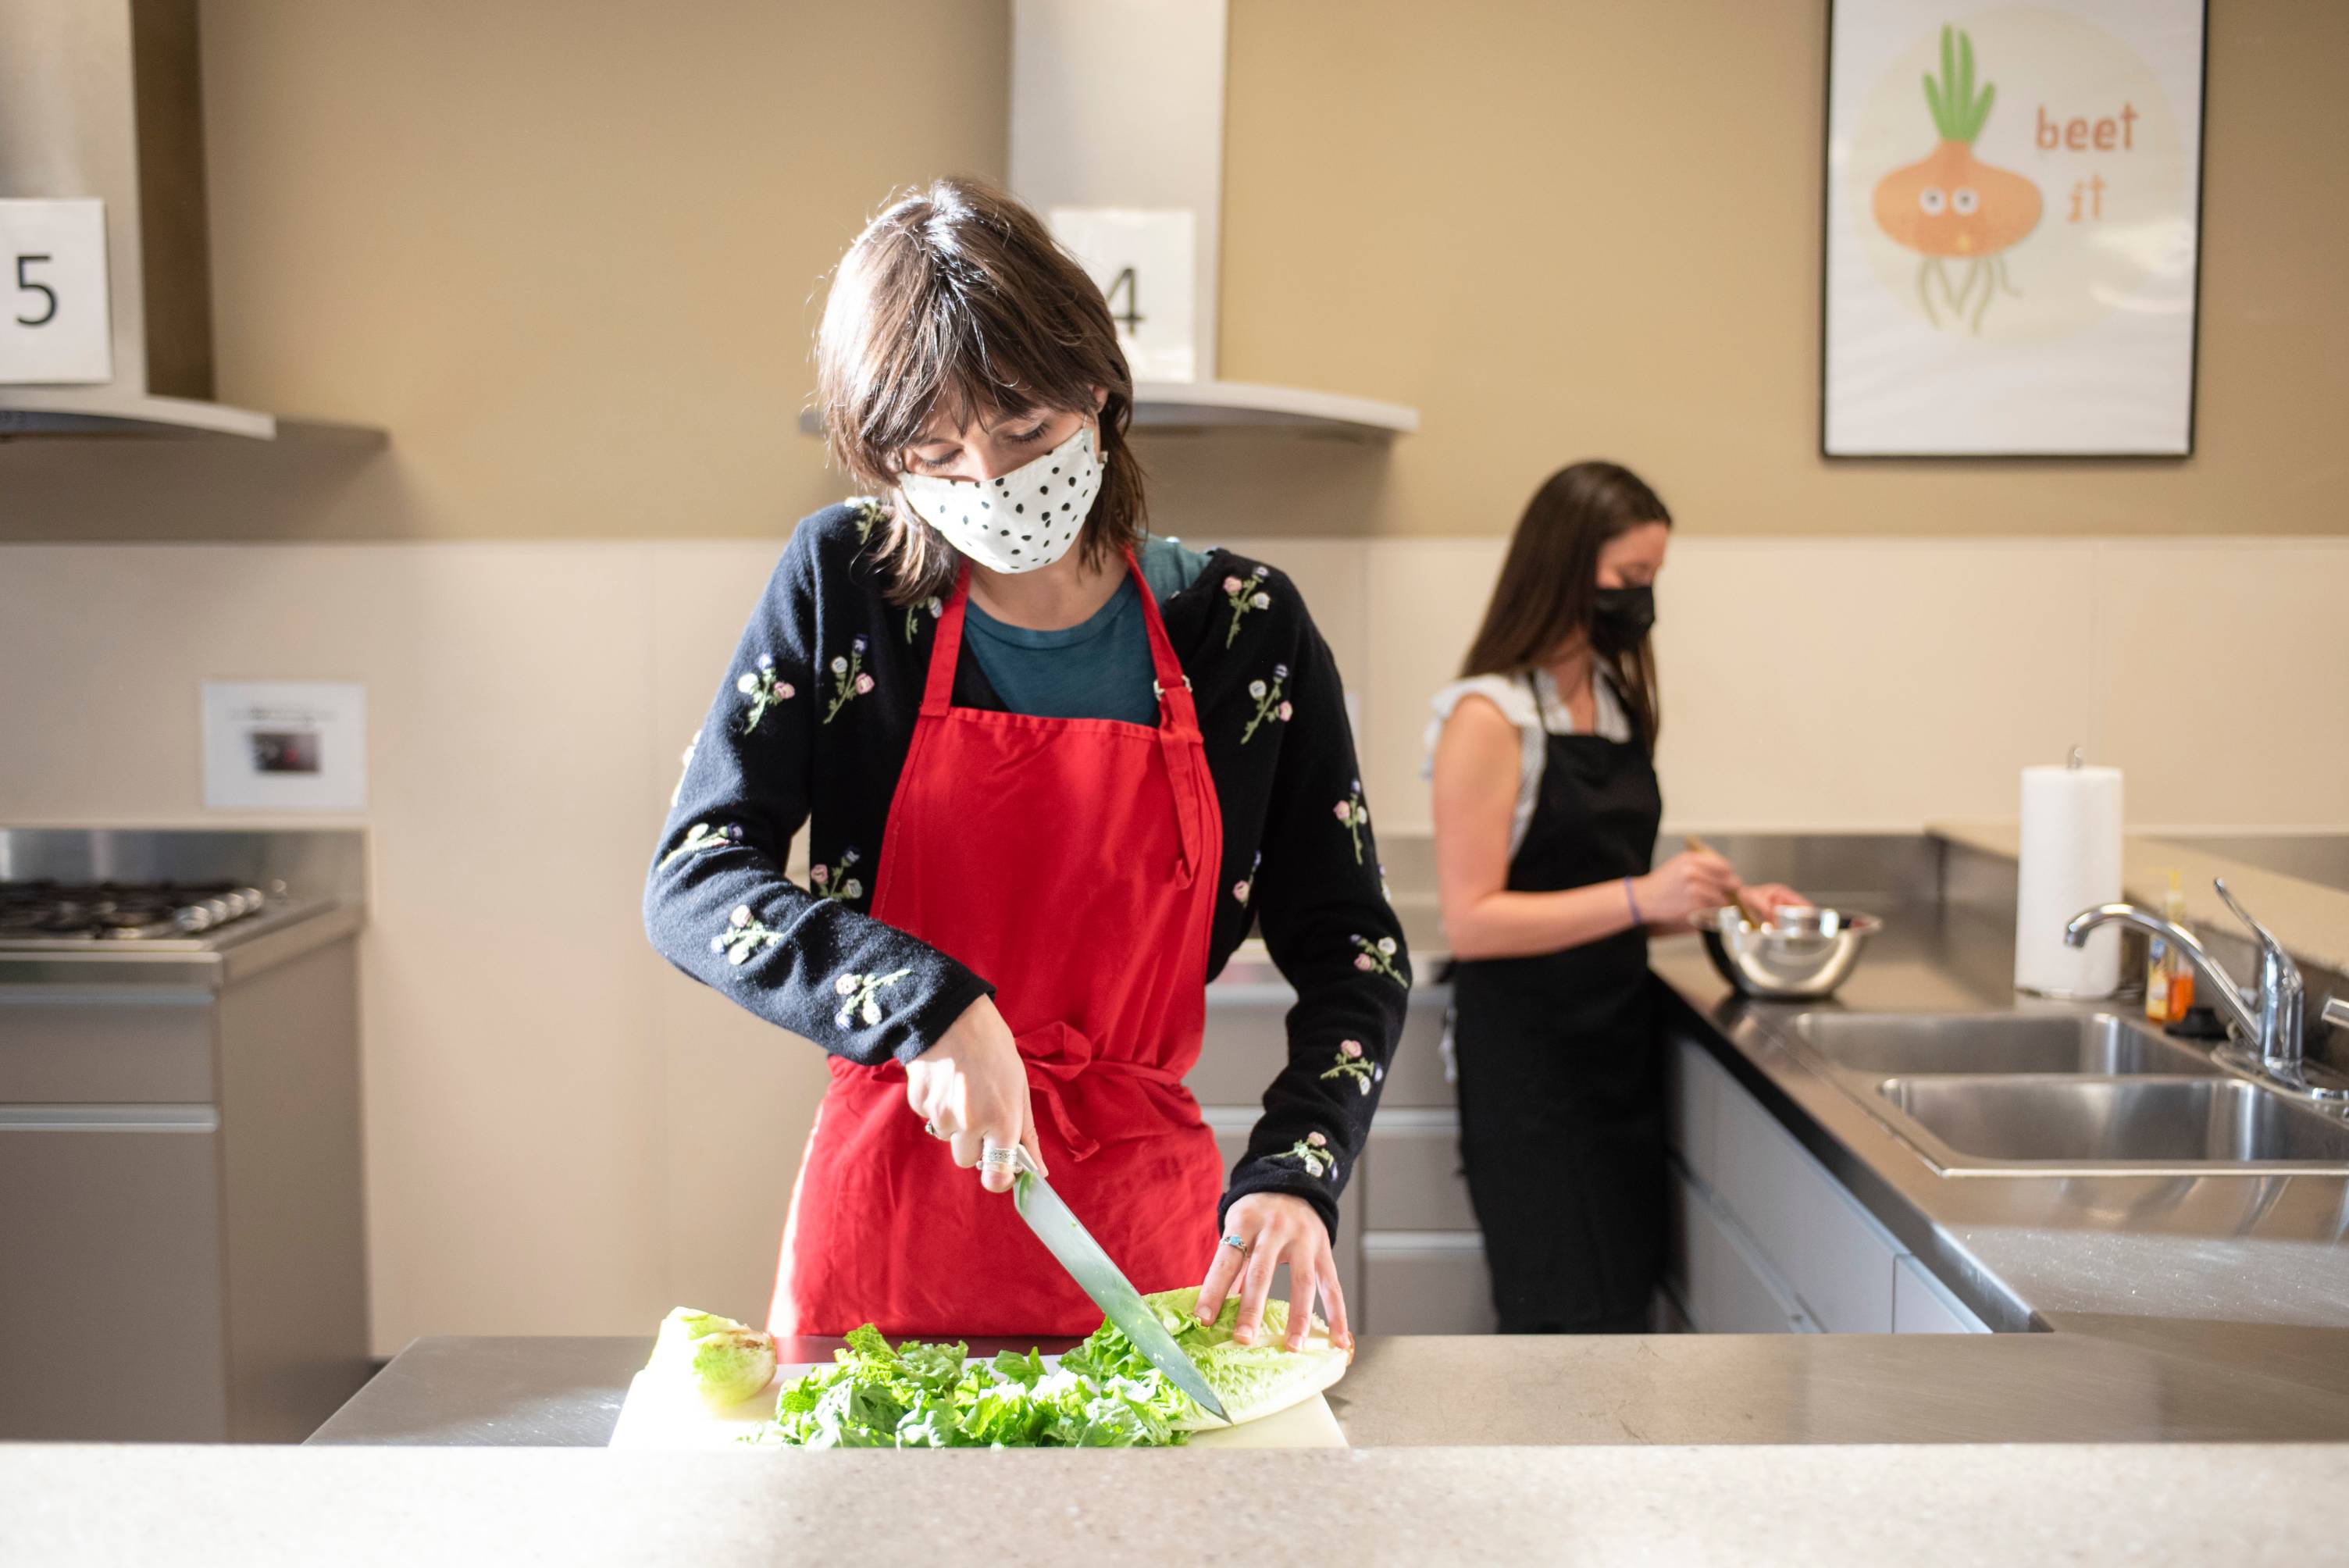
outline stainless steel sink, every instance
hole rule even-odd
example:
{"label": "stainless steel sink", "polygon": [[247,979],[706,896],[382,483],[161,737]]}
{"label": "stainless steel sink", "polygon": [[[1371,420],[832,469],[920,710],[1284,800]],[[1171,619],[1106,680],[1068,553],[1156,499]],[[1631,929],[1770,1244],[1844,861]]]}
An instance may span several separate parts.
{"label": "stainless steel sink", "polygon": [[2209,1174],[2225,1171],[2349,1171],[2349,1126],[2244,1080],[2224,1077],[2109,1078],[2044,1077],[1919,1076],[1885,1080],[1878,1091],[1909,1140],[1949,1174]]}
{"label": "stainless steel sink", "polygon": [[1873,1078],[1893,1076],[2059,1074],[2110,1076],[2216,1074],[2219,1070],[2204,1052],[2150,1031],[2116,1014],[1868,1015],[1823,1012],[1805,1015],[1792,1023],[1796,1036],[1835,1068]]}

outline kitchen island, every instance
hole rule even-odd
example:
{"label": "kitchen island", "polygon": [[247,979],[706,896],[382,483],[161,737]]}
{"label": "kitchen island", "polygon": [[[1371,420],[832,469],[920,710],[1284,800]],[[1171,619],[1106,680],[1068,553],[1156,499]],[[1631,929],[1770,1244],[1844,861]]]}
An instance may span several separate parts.
{"label": "kitchen island", "polygon": [[1737,1446],[1154,1451],[609,1453],[595,1449],[0,1447],[0,1560],[16,1568],[141,1563],[272,1568],[278,1564],[695,1564],[1014,1562],[1025,1565],[1274,1562],[1325,1564],[1495,1563],[1938,1563],[2121,1561],[2142,1565],[2282,1564],[2338,1560],[2336,1496],[2349,1471],[2341,1449],[2301,1446]]}

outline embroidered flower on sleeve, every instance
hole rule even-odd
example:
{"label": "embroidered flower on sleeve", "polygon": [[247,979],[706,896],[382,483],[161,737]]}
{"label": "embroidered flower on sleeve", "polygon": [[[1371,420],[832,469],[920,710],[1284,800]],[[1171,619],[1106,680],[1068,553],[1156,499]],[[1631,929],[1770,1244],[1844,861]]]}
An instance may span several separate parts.
{"label": "embroidered flower on sleeve", "polygon": [[854,511],[854,520],[860,544],[868,542],[873,529],[885,520],[887,514],[885,504],[876,497],[852,497],[848,503]]}
{"label": "embroidered flower on sleeve", "polygon": [[769,708],[797,695],[792,685],[778,677],[771,655],[762,655],[758,657],[756,670],[740,675],[735,683],[737,691],[751,698],[751,704],[741,730],[746,736],[754,732]]}
{"label": "embroidered flower on sleeve", "polygon": [[833,868],[818,862],[811,867],[810,876],[823,899],[837,902],[854,902],[864,898],[864,889],[861,880],[849,873],[860,858],[857,851],[852,847],[843,851],[836,875]]}
{"label": "embroidered flower on sleeve", "polygon": [[921,617],[925,612],[933,619],[941,617],[943,610],[942,601],[935,595],[923,602],[908,606],[905,612],[904,634],[905,642],[910,645],[916,639],[920,626]]}
{"label": "embroidered flower on sleeve", "polygon": [[1408,989],[1409,983],[1392,962],[1400,951],[1396,940],[1389,935],[1374,941],[1357,934],[1350,938],[1358,950],[1352,964],[1359,972],[1382,974]]}
{"label": "embroidered flower on sleeve", "polygon": [[887,975],[843,974],[834,982],[835,995],[842,998],[842,1004],[833,1019],[834,1025],[844,1030],[853,1028],[861,1022],[865,1026],[879,1026],[884,1016],[879,995],[883,988],[895,985],[910,973],[910,969],[902,968]]}
{"label": "embroidered flower on sleeve", "polygon": [[1353,1080],[1361,1095],[1369,1096],[1373,1084],[1383,1078],[1383,1066],[1368,1059],[1360,1042],[1351,1038],[1340,1042],[1337,1049],[1335,1065],[1319,1076],[1323,1080]]}
{"label": "embroidered flower on sleeve", "polygon": [[696,823],[689,828],[684,840],[661,861],[660,865],[664,869],[675,861],[706,849],[740,844],[744,832],[739,825],[730,824],[721,829],[713,830],[706,823]]}
{"label": "embroidered flower on sleeve", "polygon": [[853,639],[850,655],[833,657],[830,663],[830,669],[834,681],[836,693],[822,722],[828,726],[847,703],[872,691],[874,684],[873,676],[863,670],[863,657],[868,646],[867,637],[860,634]]}
{"label": "embroidered flower on sleeve", "polygon": [[1261,851],[1257,851],[1254,857],[1248,876],[1235,884],[1232,891],[1235,898],[1244,907],[1247,905],[1253,890],[1253,882],[1261,863]]}
{"label": "embroidered flower on sleeve", "polygon": [[680,800],[683,786],[695,755],[700,737],[700,733],[698,729],[681,756],[681,771],[668,805],[673,811]]}
{"label": "embroidered flower on sleeve", "polygon": [[1361,786],[1358,778],[1351,781],[1350,798],[1336,802],[1334,809],[1336,819],[1349,830],[1357,865],[1363,862],[1362,835],[1369,824],[1368,811],[1361,797]]}
{"label": "embroidered flower on sleeve", "polygon": [[1269,594],[1262,590],[1261,585],[1267,575],[1267,568],[1259,565],[1244,580],[1236,575],[1227,575],[1222,585],[1232,612],[1226,640],[1227,649],[1235,643],[1244,617],[1253,610],[1269,609],[1271,602]]}
{"label": "embroidered flower on sleeve", "polygon": [[1309,1174],[1317,1178],[1324,1177],[1335,1166],[1335,1156],[1328,1148],[1327,1137],[1319,1130],[1312,1130],[1288,1150],[1271,1156],[1271,1160],[1295,1160]]}
{"label": "embroidered flower on sleeve", "polygon": [[1261,726],[1268,721],[1286,722],[1293,716],[1292,704],[1284,697],[1284,686],[1289,672],[1286,664],[1275,664],[1270,682],[1258,679],[1248,684],[1248,695],[1257,701],[1256,713],[1242,732],[1241,744],[1248,743]]}
{"label": "embroidered flower on sleeve", "polygon": [[760,952],[782,943],[783,933],[765,926],[746,904],[737,906],[730,913],[726,930],[710,939],[710,950],[726,957],[730,965],[740,966]]}

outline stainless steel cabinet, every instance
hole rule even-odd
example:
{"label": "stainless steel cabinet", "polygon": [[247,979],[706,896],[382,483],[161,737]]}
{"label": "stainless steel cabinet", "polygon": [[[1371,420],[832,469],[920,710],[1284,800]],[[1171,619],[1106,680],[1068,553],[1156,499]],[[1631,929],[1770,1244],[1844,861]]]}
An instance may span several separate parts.
{"label": "stainless steel cabinet", "polygon": [[[1359,1332],[1400,1333],[1489,1332],[1494,1322],[1481,1240],[1459,1171],[1456,1113],[1439,1050],[1449,987],[1423,984],[1411,996],[1404,1031],[1382,1087],[1380,1112],[1340,1203],[1339,1267],[1352,1326]],[[1187,1078],[1218,1139],[1227,1163],[1237,1158],[1260,1111],[1260,1097],[1288,1057],[1286,1015],[1296,996],[1284,983],[1224,980],[1210,987],[1206,1039],[1201,1060]]]}
{"label": "stainless steel cabinet", "polygon": [[219,1120],[211,1107],[0,1107],[0,1274],[51,1288],[0,1290],[0,1439],[202,1441],[229,1437],[220,1223]]}
{"label": "stainless steel cabinet", "polygon": [[247,970],[214,988],[145,982],[0,985],[0,1439],[299,1441],[368,1376],[354,947],[347,935]]}
{"label": "stainless steel cabinet", "polygon": [[1674,1083],[1670,1107],[1679,1230],[1669,1284],[1683,1314],[1699,1332],[1802,1332],[1987,1331],[1984,1326],[1961,1305],[1808,1150],[1697,1042],[1684,1038],[1672,1041]]}

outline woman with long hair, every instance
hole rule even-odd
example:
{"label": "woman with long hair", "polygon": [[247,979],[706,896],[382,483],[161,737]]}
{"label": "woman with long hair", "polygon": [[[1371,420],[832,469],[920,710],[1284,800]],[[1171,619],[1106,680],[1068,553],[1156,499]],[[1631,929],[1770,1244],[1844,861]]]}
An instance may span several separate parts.
{"label": "woman with long hair", "polygon": [[1684,929],[1692,915],[1742,900],[1761,910],[1802,901],[1784,886],[1743,888],[1725,860],[1696,850],[1652,864],[1661,806],[1653,760],[1661,699],[1650,631],[1672,519],[1656,492],[1627,468],[1586,460],[1551,475],[1523,511],[1460,679],[1436,695],[1432,773],[1441,910],[1454,963],[1452,1030],[1464,1164],[1485,1242],[1503,1332],[1637,1332],[1644,1329],[1663,1253],[1665,1202],[1662,1083],[1655,984],[1646,964],[1649,934]]}
{"label": "woman with long hair", "polygon": [[[818,398],[831,456],[868,493],[804,518],[793,531],[694,743],[647,878],[647,931],[675,965],[827,1052],[830,1078],[792,1196],[769,1324],[777,1333],[841,1334],[869,1319],[897,1335],[1080,1336],[1101,1317],[1002,1197],[1025,1153],[1142,1291],[1200,1283],[1203,1319],[1237,1295],[1239,1338],[1255,1338],[1276,1268],[1291,1269],[1290,1345],[1302,1342],[1318,1293],[1338,1342],[1350,1344],[1331,1250],[1337,1199],[1361,1146],[1403,1016],[1409,962],[1381,890],[1336,665],[1288,579],[1266,563],[1153,537],[1129,431],[1134,388],[1101,291],[1027,208],[978,181],[946,180],[889,205],[852,243],[832,283],[817,339]],[[1255,924],[1299,995],[1262,1117],[1228,1179],[1183,1076],[1201,1052],[1206,985]],[[789,845],[810,824],[808,880],[785,876]]]}

